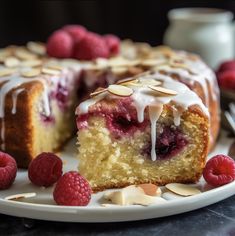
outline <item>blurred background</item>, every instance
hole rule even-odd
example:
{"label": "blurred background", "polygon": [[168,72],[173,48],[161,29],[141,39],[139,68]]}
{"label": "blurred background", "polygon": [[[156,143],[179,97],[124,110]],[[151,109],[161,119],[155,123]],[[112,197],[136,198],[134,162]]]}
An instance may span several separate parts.
{"label": "blurred background", "polygon": [[168,25],[167,13],[171,8],[190,7],[210,7],[227,9],[235,13],[235,1],[231,0],[197,1],[178,0],[172,1],[168,0],[160,1],[153,0],[123,1],[113,0],[93,1],[82,1],[0,1],[0,48],[10,44],[23,44],[29,40],[46,41],[47,37],[55,30],[66,24],[82,24],[90,30],[101,34],[112,33],[116,34],[123,39],[130,38],[136,41],[144,41],[156,45],[161,44],[164,32]]}

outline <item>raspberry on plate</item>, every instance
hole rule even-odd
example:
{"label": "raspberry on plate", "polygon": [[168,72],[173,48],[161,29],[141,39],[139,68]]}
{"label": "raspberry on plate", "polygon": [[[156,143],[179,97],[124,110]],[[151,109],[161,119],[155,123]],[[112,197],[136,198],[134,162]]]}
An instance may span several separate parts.
{"label": "raspberry on plate", "polygon": [[73,40],[69,33],[68,33],[63,30],[57,30],[49,37],[46,47],[47,47],[47,51],[48,55],[53,57],[60,58],[68,58],[72,56],[74,44]]}
{"label": "raspberry on plate", "polygon": [[226,71],[218,73],[217,78],[218,76],[218,82],[220,87],[226,89],[235,89],[235,70],[230,70]]}
{"label": "raspberry on plate", "polygon": [[58,205],[77,206],[87,206],[91,198],[91,193],[92,191],[90,186],[87,180],[77,172],[75,171],[72,171],[65,173],[58,181],[54,190],[53,195],[55,201]]}
{"label": "raspberry on plate", "polygon": [[75,43],[77,43],[81,41],[85,36],[87,32],[86,28],[80,25],[67,25],[63,27],[62,30],[66,31],[72,38]]}
{"label": "raspberry on plate", "polygon": [[62,173],[62,161],[59,157],[52,153],[48,153],[44,152],[40,154],[36,157],[36,158],[32,160],[29,166],[28,172],[28,176],[32,183],[38,186],[41,186],[48,187],[54,184],[61,177]]}
{"label": "raspberry on plate", "polygon": [[15,159],[6,153],[2,152],[0,152],[0,190],[6,189],[10,187],[13,183],[15,179],[17,172],[17,165]]}
{"label": "raspberry on plate", "polygon": [[235,60],[228,60],[230,61],[226,61],[221,64],[218,69],[217,72],[218,73],[230,70],[235,70]]}
{"label": "raspberry on plate", "polygon": [[105,58],[109,57],[109,50],[108,46],[105,41],[100,35],[93,33],[90,32],[86,34],[86,35],[80,42],[75,45],[74,57],[77,59],[82,60],[90,60],[95,59],[101,57]]}
{"label": "raspberry on plate", "polygon": [[109,48],[110,54],[115,55],[119,53],[120,47],[120,39],[116,36],[111,34],[108,34],[103,36],[104,38],[104,39],[108,45]]}
{"label": "raspberry on plate", "polygon": [[215,187],[221,186],[231,182],[235,180],[235,161],[231,158],[225,155],[220,154],[222,155],[217,155],[212,158],[207,162],[205,167],[203,171],[203,176],[207,183]]}

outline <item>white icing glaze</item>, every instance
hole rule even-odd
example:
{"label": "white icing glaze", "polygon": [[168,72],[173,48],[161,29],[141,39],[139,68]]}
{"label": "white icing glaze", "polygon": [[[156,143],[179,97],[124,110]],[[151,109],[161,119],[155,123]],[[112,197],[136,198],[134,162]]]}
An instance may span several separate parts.
{"label": "white icing glaze", "polygon": [[12,110],[12,114],[16,114],[17,102],[18,95],[23,91],[25,90],[22,88],[15,90],[12,94],[12,103],[13,101]]}
{"label": "white icing glaze", "polygon": [[152,161],[155,161],[157,159],[155,147],[156,147],[156,125],[159,118],[162,112],[163,108],[164,107],[161,104],[156,106],[149,106],[149,116],[151,124],[151,156]]}
{"label": "white icing glaze", "polygon": [[[156,160],[155,146],[156,140],[156,123],[161,114],[164,104],[168,104],[170,103],[175,104],[181,108],[179,112],[173,112],[174,117],[174,121],[176,125],[180,125],[180,115],[183,110],[187,110],[190,106],[194,105],[198,105],[204,113],[206,115],[209,117],[209,113],[208,110],[202,102],[202,101],[196,93],[191,90],[184,84],[173,79],[167,75],[163,75],[157,72],[155,74],[144,76],[139,79],[140,83],[146,85],[142,86],[137,86],[132,83],[126,84],[124,85],[133,89],[134,92],[131,96],[132,100],[137,112],[138,121],[143,123],[145,108],[149,106],[149,117],[151,125],[151,143],[152,141],[151,157],[153,161]],[[162,81],[162,87],[176,91],[178,95],[172,96],[161,96],[147,87],[148,80],[154,80],[152,79]],[[93,98],[87,100],[79,105],[76,114],[78,115],[87,113],[89,111],[89,107],[107,96],[111,100],[113,95],[111,95],[107,92],[105,92],[100,94]]]}

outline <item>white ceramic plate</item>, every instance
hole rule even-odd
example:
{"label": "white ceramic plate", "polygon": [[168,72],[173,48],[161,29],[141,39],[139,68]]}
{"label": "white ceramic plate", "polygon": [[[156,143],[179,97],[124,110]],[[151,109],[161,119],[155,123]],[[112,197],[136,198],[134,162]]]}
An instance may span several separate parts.
{"label": "white ceramic plate", "polygon": [[[93,195],[90,204],[86,207],[68,207],[55,205],[52,196],[52,188],[40,188],[32,185],[27,178],[27,170],[19,170],[16,180],[12,187],[8,190],[2,191],[0,193],[0,213],[16,216],[43,220],[75,222],[110,222],[127,221],[147,219],[172,215],[193,210],[218,202],[235,194],[235,182],[226,185],[215,189],[210,189],[202,179],[197,185],[203,192],[197,195],[189,197],[180,197],[173,194],[166,193],[162,196],[169,200],[163,204],[158,204],[147,206],[119,206],[115,205],[106,207],[100,205],[104,191]],[[72,170],[76,170],[77,166],[77,161],[75,157],[75,140],[72,140],[61,155],[64,161],[64,171]],[[220,153],[227,154],[228,148],[232,141],[233,140],[227,138],[224,131],[214,151],[209,155],[212,156]],[[5,197],[11,195],[26,192],[35,192],[37,193],[36,197],[25,199],[22,201],[12,201],[4,200]]]}

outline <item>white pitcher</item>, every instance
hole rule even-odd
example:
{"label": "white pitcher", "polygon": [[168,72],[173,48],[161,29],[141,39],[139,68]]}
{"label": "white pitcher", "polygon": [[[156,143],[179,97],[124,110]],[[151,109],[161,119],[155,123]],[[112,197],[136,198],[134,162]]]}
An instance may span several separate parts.
{"label": "white pitcher", "polygon": [[168,16],[170,24],[164,35],[164,44],[171,46],[172,48],[185,50],[199,54],[205,61],[208,64],[215,69],[222,62],[226,60],[234,58],[234,32],[232,24],[233,15],[231,12],[220,9],[206,8],[182,8],[180,9],[174,9],[168,12]]}

